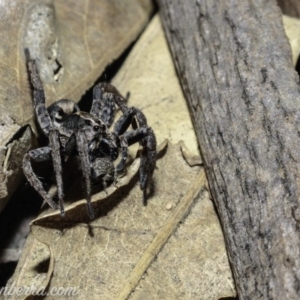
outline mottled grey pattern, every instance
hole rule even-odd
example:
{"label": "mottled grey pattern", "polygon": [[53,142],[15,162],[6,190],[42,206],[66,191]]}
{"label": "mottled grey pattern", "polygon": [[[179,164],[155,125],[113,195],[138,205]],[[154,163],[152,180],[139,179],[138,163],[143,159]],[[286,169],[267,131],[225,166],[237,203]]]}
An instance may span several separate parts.
{"label": "mottled grey pattern", "polygon": [[[24,156],[23,163],[24,173],[30,183],[53,209],[57,209],[58,205],[49,197],[42,184],[32,169],[31,161],[40,162],[52,159],[57,186],[59,206],[62,217],[65,213],[63,199],[64,198],[62,172],[62,163],[77,151],[81,165],[85,188],[88,215],[92,220],[95,216],[91,202],[91,180],[101,181],[104,190],[108,182],[115,181],[117,174],[123,172],[127,158],[128,147],[134,143],[138,142],[144,147],[141,154],[140,185],[143,192],[143,203],[146,204],[147,194],[147,188],[152,176],[155,167],[156,157],[156,138],[151,128],[147,126],[146,118],[142,112],[134,107],[128,108],[125,101],[116,88],[108,83],[101,83],[95,86],[93,91],[94,99],[90,113],[81,111],[76,103],[66,99],[58,100],[47,109],[45,105],[45,96],[35,60],[30,59],[29,50],[25,50],[30,80],[33,88],[33,102],[38,123],[45,134],[49,139],[49,146],[30,151]],[[123,113],[111,132],[107,129],[112,125],[118,106]],[[123,157],[115,168],[113,162],[118,156],[119,148]],[[126,132],[132,123],[136,129]]]}

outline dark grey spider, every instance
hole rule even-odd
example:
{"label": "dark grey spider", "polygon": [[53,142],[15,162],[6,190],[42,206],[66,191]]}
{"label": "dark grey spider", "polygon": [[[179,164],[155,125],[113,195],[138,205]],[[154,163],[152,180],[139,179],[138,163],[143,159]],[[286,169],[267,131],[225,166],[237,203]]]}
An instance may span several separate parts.
{"label": "dark grey spider", "polygon": [[[127,147],[138,141],[143,147],[141,154],[140,177],[140,186],[143,192],[143,204],[147,204],[147,188],[152,177],[156,161],[156,139],[153,130],[147,126],[146,118],[140,110],[134,107],[128,108],[123,98],[113,85],[106,83],[100,83],[93,88],[93,101],[90,113],[81,111],[76,103],[70,100],[58,100],[47,109],[45,105],[45,96],[42,83],[35,60],[31,59],[28,49],[25,53],[30,80],[33,88],[33,103],[37,120],[40,127],[49,140],[48,146],[32,150],[25,154],[23,161],[23,167],[24,173],[30,183],[50,206],[54,209],[58,209],[58,205],[51,199],[33,170],[31,161],[38,162],[52,160],[56,179],[59,204],[61,215],[65,215],[63,200],[64,196],[62,174],[62,162],[67,160],[74,152],[78,154],[81,164],[82,171],[85,182],[85,191],[89,218],[94,219],[94,213],[91,203],[91,180],[101,181],[105,190],[108,181],[114,181],[117,173],[123,172],[127,158]],[[114,119],[117,108],[121,110],[123,114],[115,124],[112,131],[108,131]],[[115,168],[113,162],[118,158],[119,148],[121,152],[121,160]],[[132,131],[125,132],[131,124],[135,127]]]}

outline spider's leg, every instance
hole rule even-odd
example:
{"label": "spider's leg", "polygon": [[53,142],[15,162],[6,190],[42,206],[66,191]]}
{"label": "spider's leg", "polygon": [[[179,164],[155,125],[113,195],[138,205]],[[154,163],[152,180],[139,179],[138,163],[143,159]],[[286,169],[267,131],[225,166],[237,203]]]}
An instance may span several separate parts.
{"label": "spider's leg", "polygon": [[59,203],[62,217],[65,213],[64,211],[63,200],[63,193],[62,170],[61,163],[60,146],[58,134],[57,130],[53,130],[51,119],[48,111],[45,105],[45,96],[43,86],[38,70],[37,66],[36,61],[30,58],[30,54],[28,49],[25,49],[25,53],[30,79],[33,89],[33,99],[36,117],[40,127],[45,135],[49,135],[49,145],[51,149],[51,154],[57,183]]}
{"label": "spider's leg", "polygon": [[140,128],[147,128],[147,134],[144,138],[140,140],[140,145],[144,146],[141,155],[141,166],[139,171],[140,177],[140,186],[143,191],[144,201],[144,205],[148,204],[147,203],[147,189],[149,182],[152,178],[153,173],[155,168],[156,160],[156,138],[154,133],[152,129],[147,126],[147,121],[145,116],[140,110],[136,108],[136,116],[137,122]]}
{"label": "spider's leg", "polygon": [[128,141],[126,137],[125,136],[121,136],[119,137],[121,149],[121,159],[116,168],[117,173],[119,173],[123,171],[123,169],[124,169],[128,154]]}
{"label": "spider's leg", "polygon": [[142,112],[142,111],[136,108],[135,107],[136,113],[136,118],[138,122],[139,127],[147,126],[147,120],[145,116]]}
{"label": "spider's leg", "polygon": [[136,112],[135,108],[131,108],[127,109],[124,113],[116,123],[114,127],[114,136],[119,137],[120,144],[121,148],[121,160],[117,166],[115,170],[119,173],[124,169],[128,154],[128,144],[127,139],[122,136],[119,135],[121,135],[126,131],[132,122],[132,120]]}
{"label": "spider's leg", "polygon": [[99,118],[105,123],[107,127],[110,127],[113,122],[115,116],[116,108],[116,107],[114,99],[117,95],[115,93],[116,90],[111,91],[111,85],[107,83],[99,83],[94,87],[93,92],[93,101],[90,113],[98,118]]}
{"label": "spider's leg", "polygon": [[[143,201],[144,205],[147,205],[147,189],[149,182],[151,179],[155,168],[156,158],[156,138],[154,133],[152,129],[147,126],[147,120],[144,114],[140,110],[135,107],[128,108],[123,98],[117,97],[115,99],[116,103],[123,113],[124,117],[131,109],[134,113],[136,119],[132,119],[133,126],[136,130],[128,132],[123,135],[127,140],[129,146],[139,141],[143,148],[141,155],[141,166],[139,171],[140,175],[140,186],[143,192]],[[122,156],[121,165],[124,160],[124,156]]]}
{"label": "spider's leg", "polygon": [[66,162],[72,154],[74,150],[75,148],[76,150],[76,137],[74,133],[73,133],[69,138],[66,143],[64,147],[64,161]]}
{"label": "spider's leg", "polygon": [[147,129],[147,134],[146,136],[141,142],[144,148],[141,154],[141,166],[139,171],[140,177],[140,186],[143,191],[143,204],[147,206],[147,189],[148,185],[152,178],[156,163],[156,139],[155,135],[153,131],[149,126]]}
{"label": "spider's leg", "polygon": [[89,157],[88,146],[88,142],[86,137],[83,131],[79,131],[76,135],[76,138],[77,148],[80,160],[82,170],[84,179],[85,181],[85,185],[86,197],[88,214],[91,220],[95,218],[93,208],[91,202],[91,169]]}
{"label": "spider's leg", "polygon": [[97,117],[99,117],[100,112],[101,110],[102,104],[103,90],[101,86],[101,84],[97,84],[93,89],[93,100],[90,112],[93,115]]}
{"label": "spider's leg", "polygon": [[37,120],[41,129],[45,135],[48,135],[49,131],[50,130],[52,126],[50,117],[47,109],[45,105],[45,96],[42,81],[41,81],[37,66],[36,61],[30,58],[29,50],[25,48],[25,53],[30,80],[33,88],[33,99],[35,112]]}
{"label": "spider's leg", "polygon": [[[144,147],[141,154],[141,164],[139,172],[140,174],[140,186],[143,191],[143,202],[145,206],[147,203],[147,188],[152,176],[153,172],[155,168],[156,158],[156,139],[153,130],[149,127],[143,126],[131,131],[125,132],[122,138],[127,141],[128,146],[129,146],[139,141]],[[122,159],[117,167],[121,168],[123,160],[123,155]]]}
{"label": "spider's leg", "polygon": [[115,124],[114,129],[114,131],[113,131],[116,136],[120,136],[121,135],[128,129],[132,122],[134,116],[136,115],[137,111],[134,107],[132,107],[126,109],[123,114]]}
{"label": "spider's leg", "polygon": [[59,134],[57,130],[50,130],[49,133],[49,145],[51,148],[51,153],[54,170],[56,179],[58,196],[61,215],[64,216],[65,214],[63,202],[64,195],[63,190],[62,169],[62,163],[60,149]]}
{"label": "spider's leg", "polygon": [[49,197],[43,186],[41,182],[35,174],[32,168],[31,161],[31,160],[35,162],[41,162],[46,161],[51,159],[51,148],[49,147],[44,147],[32,150],[31,150],[27,153],[24,155],[23,162],[23,170],[26,177],[29,182],[34,188],[42,197],[49,205],[52,209],[57,209],[58,207],[56,203]]}

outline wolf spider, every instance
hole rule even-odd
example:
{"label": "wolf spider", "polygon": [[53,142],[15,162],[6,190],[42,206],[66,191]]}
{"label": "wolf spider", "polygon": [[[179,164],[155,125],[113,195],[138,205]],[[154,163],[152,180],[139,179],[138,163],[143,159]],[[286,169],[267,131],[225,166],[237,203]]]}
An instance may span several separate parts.
{"label": "wolf spider", "polygon": [[[115,180],[117,173],[121,173],[124,169],[127,158],[128,147],[138,141],[143,147],[141,154],[141,163],[139,171],[140,188],[143,192],[143,204],[147,204],[147,188],[152,177],[156,161],[156,139],[153,130],[147,126],[146,118],[140,110],[134,107],[128,108],[124,99],[113,85],[106,83],[101,83],[96,85],[93,90],[93,101],[90,113],[81,111],[74,101],[64,99],[56,101],[47,109],[45,105],[45,96],[43,86],[35,60],[30,58],[29,50],[25,48],[25,54],[29,76],[33,90],[33,103],[37,121],[42,131],[48,138],[49,142],[48,146],[31,150],[23,157],[23,171],[28,181],[49,205],[54,209],[60,209],[61,216],[65,215],[63,198],[64,198],[62,174],[62,162],[66,161],[73,153],[78,154],[84,179],[85,191],[85,196],[87,203],[87,209],[90,219],[94,219],[94,213],[91,201],[91,181],[101,181],[105,190],[107,182]],[[31,163],[52,160],[57,185],[58,205],[52,200],[44,188],[42,183],[34,172]],[[112,131],[108,131],[114,120],[117,108],[121,110],[123,114],[116,122]],[[121,159],[115,168],[113,163],[118,157],[119,149],[121,153]],[[133,124],[133,130],[125,131]]]}

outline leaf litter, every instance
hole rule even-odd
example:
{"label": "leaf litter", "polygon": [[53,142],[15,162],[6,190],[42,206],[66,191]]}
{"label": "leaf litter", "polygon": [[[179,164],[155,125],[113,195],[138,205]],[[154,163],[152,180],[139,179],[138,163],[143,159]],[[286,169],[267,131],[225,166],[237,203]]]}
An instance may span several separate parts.
{"label": "leaf litter", "polygon": [[[71,99],[77,102],[82,96],[95,82],[108,64],[118,57],[136,38],[147,23],[153,10],[153,3],[149,0],[132,0],[127,2],[100,0],[71,1],[59,0],[35,0],[27,1],[16,0],[4,2],[1,6],[0,23],[0,36],[2,42],[0,46],[0,73],[1,77],[0,88],[0,176],[2,180],[0,186],[0,210],[6,203],[23,179],[21,165],[24,154],[36,144],[32,131],[37,135],[38,131],[35,126],[31,91],[28,81],[24,53],[24,47],[30,48],[32,58],[36,59],[39,67],[45,90],[47,107],[58,99]],[[20,133],[23,133],[24,127],[30,125],[32,130],[25,134],[20,139]],[[14,156],[9,156],[9,149],[12,146],[15,150]],[[3,167],[3,163],[8,160],[8,173]],[[16,142],[13,146],[9,144]]]}
{"label": "leaf litter", "polygon": [[[157,134],[159,144],[166,136],[174,143],[168,143],[168,150],[158,161],[154,176],[155,190],[146,207],[142,207],[142,197],[136,174],[123,186],[109,193],[108,197],[98,195],[94,202],[98,217],[93,222],[87,223],[85,202],[71,204],[66,217],[63,221],[58,213],[47,211],[32,223],[32,232],[26,244],[16,272],[10,283],[16,282],[20,286],[35,284],[40,287],[45,287],[49,290],[53,287],[76,287],[79,293],[74,299],[216,299],[223,297],[234,297],[236,294],[226,252],[221,228],[206,186],[201,160],[198,155],[192,155],[188,148],[197,153],[197,143],[188,112],[178,81],[158,17],[155,17],[132,51],[113,83],[125,94],[128,90],[132,92],[129,105],[143,106],[149,124]],[[182,136],[185,140],[187,147],[182,142],[178,143]],[[143,68],[134,68],[140,64],[143,64]],[[15,297],[6,299],[24,299]],[[46,299],[52,299],[49,295]]]}

